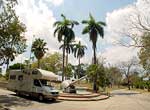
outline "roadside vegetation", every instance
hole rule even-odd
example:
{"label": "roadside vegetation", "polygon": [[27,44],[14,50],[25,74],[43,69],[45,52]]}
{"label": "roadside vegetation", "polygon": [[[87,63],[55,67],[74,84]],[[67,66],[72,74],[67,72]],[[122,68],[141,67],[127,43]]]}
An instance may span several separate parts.
{"label": "roadside vegetation", "polygon": [[[84,25],[85,26],[82,31],[82,34],[88,34],[90,42],[92,42],[93,56],[89,59],[91,59],[91,64],[83,64],[80,59],[85,56],[85,52],[88,48],[80,42],[76,42],[75,39],[76,36],[74,31],[74,27],[79,25],[79,21],[71,20],[64,15],[61,15],[62,19],[61,21],[56,21],[54,24],[54,36],[50,37],[57,37],[58,41],[61,45],[59,49],[62,49],[62,54],[58,53],[48,53],[47,42],[39,38],[34,40],[31,47],[31,51],[34,55],[34,59],[31,63],[31,57],[29,60],[25,60],[22,64],[18,63],[10,66],[10,62],[14,61],[18,55],[24,53],[26,50],[27,46],[25,37],[26,27],[23,23],[19,21],[18,17],[15,12],[14,7],[18,3],[14,0],[6,2],[1,1],[0,7],[2,11],[0,13],[0,42],[1,40],[0,47],[0,66],[6,63],[7,67],[7,73],[3,77],[0,73],[0,80],[8,79],[9,74],[9,70],[16,69],[22,69],[39,68],[50,71],[62,76],[62,81],[72,78],[78,79],[86,75],[88,76],[84,81],[84,83],[77,83],[82,86],[86,86],[91,89],[95,92],[98,92],[102,90],[106,90],[110,91],[115,89],[124,87],[128,87],[129,90],[134,89],[145,89],[150,92],[150,26],[148,25],[142,24],[143,18],[142,20],[139,18],[135,25],[136,25],[136,28],[142,32],[139,36],[137,35],[135,36],[139,39],[136,39],[132,32],[129,37],[135,42],[135,45],[128,45],[139,49],[138,57],[134,57],[129,60],[125,62],[121,62],[115,65],[112,65],[105,61],[104,58],[99,58],[96,53],[97,53],[97,46],[98,38],[105,38],[104,27],[107,26],[104,21],[97,21],[90,13],[88,20],[83,20],[80,25]],[[76,59],[80,62],[76,65],[69,63],[69,54],[73,54]],[[150,25],[150,20],[146,20]],[[138,69],[142,67],[142,71]],[[139,17],[141,16],[139,12]]]}

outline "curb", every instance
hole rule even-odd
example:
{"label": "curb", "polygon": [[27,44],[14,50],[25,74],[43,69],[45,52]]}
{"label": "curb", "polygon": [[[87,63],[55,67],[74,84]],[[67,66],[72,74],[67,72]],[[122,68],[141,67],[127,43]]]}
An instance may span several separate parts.
{"label": "curb", "polygon": [[80,98],[59,98],[58,96],[58,100],[71,101],[96,101],[105,100],[109,98],[111,96],[106,96],[103,98],[94,99],[88,98],[90,99]]}
{"label": "curb", "polygon": [[85,95],[81,94],[60,94],[60,97],[64,97],[73,98],[91,98],[100,96],[102,94],[83,94]]}

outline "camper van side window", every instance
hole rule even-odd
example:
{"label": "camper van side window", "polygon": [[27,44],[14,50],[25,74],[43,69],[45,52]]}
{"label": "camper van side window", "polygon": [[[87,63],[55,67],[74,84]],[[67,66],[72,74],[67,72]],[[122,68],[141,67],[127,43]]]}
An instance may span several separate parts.
{"label": "camper van side window", "polygon": [[37,86],[41,87],[39,80],[35,79],[34,81],[34,85]]}
{"label": "camper van side window", "polygon": [[23,75],[19,75],[18,78],[19,81],[22,81],[23,79]]}
{"label": "camper van side window", "polygon": [[10,75],[10,79],[13,80],[17,79],[16,78],[16,75]]}
{"label": "camper van side window", "polygon": [[32,73],[34,75],[38,74],[38,71],[37,70],[33,70]]}

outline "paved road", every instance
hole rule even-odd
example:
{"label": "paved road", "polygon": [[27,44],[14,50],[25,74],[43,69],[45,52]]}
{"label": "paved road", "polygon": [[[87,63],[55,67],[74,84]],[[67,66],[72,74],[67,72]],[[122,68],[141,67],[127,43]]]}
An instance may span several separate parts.
{"label": "paved road", "polygon": [[140,94],[137,92],[130,91],[124,90],[117,90],[112,92],[112,97],[106,100],[90,102],[84,102],[66,101],[58,101],[54,103],[50,101],[42,103],[30,99],[24,98],[20,98],[14,95],[14,93],[10,92],[9,91],[0,89],[0,105],[4,105],[12,110],[150,110],[150,94]]}

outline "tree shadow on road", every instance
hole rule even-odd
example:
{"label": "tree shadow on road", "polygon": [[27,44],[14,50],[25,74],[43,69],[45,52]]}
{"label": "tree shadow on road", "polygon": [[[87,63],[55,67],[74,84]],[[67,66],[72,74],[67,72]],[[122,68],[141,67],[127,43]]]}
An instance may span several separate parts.
{"label": "tree shadow on road", "polygon": [[48,104],[59,103],[63,101],[54,100],[56,101],[50,100],[46,100],[46,99],[43,101],[42,102],[38,100],[38,99],[34,97],[25,96],[21,95],[23,96],[18,96],[15,94],[11,94],[11,95],[22,98],[29,101],[33,101],[45,104]]}
{"label": "tree shadow on road", "polygon": [[[25,107],[33,105],[34,101],[38,102],[38,100],[36,98],[32,98],[27,96],[16,96],[16,94],[12,94],[8,95],[0,95],[0,105],[2,105],[9,108],[9,107],[14,106],[12,107],[19,106]],[[62,101],[54,101],[50,100],[46,100],[42,102],[40,102],[38,103],[48,104],[59,103]]]}
{"label": "tree shadow on road", "polygon": [[25,98],[16,97],[9,95],[0,95],[0,104],[7,107],[16,106],[28,106],[32,105],[32,102],[29,100],[23,99]]}

